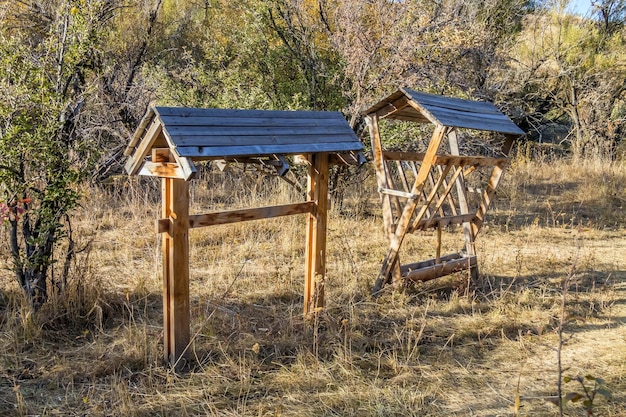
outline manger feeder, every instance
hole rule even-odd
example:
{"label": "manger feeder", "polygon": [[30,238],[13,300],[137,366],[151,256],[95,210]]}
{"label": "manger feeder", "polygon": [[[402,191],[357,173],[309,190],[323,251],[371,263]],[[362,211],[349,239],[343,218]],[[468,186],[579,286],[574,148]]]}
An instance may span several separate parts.
{"label": "manger feeder", "polygon": [[[475,242],[508,161],[507,157],[514,140],[525,133],[491,103],[474,101],[422,93],[406,88],[401,88],[365,111],[373,150],[378,186],[382,204],[384,229],[389,246],[372,292],[377,295],[389,282],[401,283],[407,280],[425,281],[469,269],[472,279],[478,277]],[[434,125],[434,130],[425,152],[395,151],[385,150],[379,123],[380,119],[387,119]],[[406,234],[436,229],[437,240],[434,258],[424,261],[400,264],[400,251]],[[501,136],[503,140],[497,155],[485,156],[460,152],[471,147],[463,147],[461,132],[467,130],[480,131],[489,135]],[[442,227],[462,226],[464,239],[461,251],[441,255]],[[486,175],[478,176],[478,171]]]}
{"label": "manger feeder", "polygon": [[[324,306],[323,282],[325,278],[326,236],[329,165],[342,163],[357,164],[364,162],[361,143],[340,112],[312,111],[277,111],[152,107],[147,112],[125,152],[128,159],[125,168],[129,175],[142,175],[162,178],[162,218],[157,221],[157,232],[162,234],[164,345],[164,358],[174,366],[183,355],[190,344],[189,268],[189,229],[193,228],[299,214],[306,214],[305,282],[304,287],[304,314],[309,315]],[[278,175],[284,175],[289,168],[289,159],[303,162],[308,165],[307,200],[291,204],[226,211],[189,216],[189,181],[196,173],[195,162],[213,160],[220,165],[242,163],[274,167]]]}

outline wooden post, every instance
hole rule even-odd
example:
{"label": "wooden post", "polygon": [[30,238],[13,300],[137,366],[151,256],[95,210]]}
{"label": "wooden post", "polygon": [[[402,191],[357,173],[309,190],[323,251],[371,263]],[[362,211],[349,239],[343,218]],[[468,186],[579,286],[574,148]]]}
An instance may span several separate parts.
{"label": "wooden post", "polygon": [[326,272],[325,268],[326,252],[326,240],[328,197],[329,157],[327,153],[316,153],[309,157],[310,163],[308,173],[308,199],[317,203],[307,218],[306,243],[304,305],[304,313],[305,317],[313,314],[324,306],[324,283]]}
{"label": "wooden post", "polygon": [[162,178],[162,217],[170,221],[169,230],[164,233],[162,244],[163,266],[163,306],[164,328],[164,357],[172,366],[180,364],[179,360],[184,354],[190,341],[189,269],[189,214],[189,183],[183,179]]}

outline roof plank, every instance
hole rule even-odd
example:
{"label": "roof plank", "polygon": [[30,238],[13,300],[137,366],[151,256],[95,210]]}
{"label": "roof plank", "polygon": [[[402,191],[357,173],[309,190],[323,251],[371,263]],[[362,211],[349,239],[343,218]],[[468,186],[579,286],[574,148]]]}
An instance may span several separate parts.
{"label": "roof plank", "polygon": [[288,144],[269,144],[238,146],[199,146],[177,147],[176,150],[180,156],[194,158],[220,158],[236,156],[251,156],[249,155],[261,156],[277,154],[286,154],[333,153],[358,150],[362,150],[362,144],[360,149],[355,149],[355,144],[350,142],[338,142],[336,143],[310,143]]}

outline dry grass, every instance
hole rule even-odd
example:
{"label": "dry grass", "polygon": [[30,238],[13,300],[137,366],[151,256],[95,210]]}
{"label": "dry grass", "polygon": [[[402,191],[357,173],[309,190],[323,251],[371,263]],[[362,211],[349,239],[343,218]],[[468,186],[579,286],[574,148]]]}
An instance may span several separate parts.
{"label": "dry grass", "polygon": [[[312,415],[397,416],[515,416],[515,397],[521,396],[520,416],[557,416],[557,408],[543,399],[556,393],[556,353],[561,283],[573,266],[577,271],[569,289],[563,356],[566,375],[589,374],[604,378],[614,395],[612,400],[597,399],[597,415],[614,416],[625,415],[626,300],[625,165],[587,162],[582,166],[566,162],[518,162],[512,167],[478,244],[481,281],[469,297],[463,294],[467,277],[460,274],[373,299],[368,294],[385,252],[374,180],[370,172],[361,172],[351,185],[341,212],[334,210],[329,221],[327,308],[313,323],[301,319],[304,240],[302,216],[195,230],[191,234],[192,358],[187,372],[177,374],[162,364],[162,345],[159,243],[152,227],[159,211],[159,191],[155,184],[131,182],[108,191],[90,190],[75,222],[81,251],[68,290],[34,316],[24,306],[7,264],[6,247],[0,246],[5,269],[0,272],[0,397],[0,415],[123,415],[308,416]],[[194,210],[273,203],[297,198],[287,185],[266,180],[262,188],[254,181],[233,183],[209,173],[211,183],[199,182],[193,188]],[[403,254],[406,261],[432,257],[434,235],[413,236]],[[446,246],[459,246],[457,231],[444,234]],[[580,406],[567,406],[567,415],[585,415]],[[267,191],[247,196],[256,187]]]}

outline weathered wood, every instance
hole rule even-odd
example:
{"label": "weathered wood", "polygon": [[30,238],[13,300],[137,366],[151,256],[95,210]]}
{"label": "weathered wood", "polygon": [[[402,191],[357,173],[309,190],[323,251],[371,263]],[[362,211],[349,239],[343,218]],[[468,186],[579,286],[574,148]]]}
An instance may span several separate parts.
{"label": "weathered wood", "polygon": [[[500,167],[495,167],[491,175],[486,188],[483,193],[480,204],[476,213],[476,218],[472,225],[472,231],[475,237],[480,230],[484,222],[485,216],[491,202],[491,200],[495,193],[503,174],[504,169]],[[508,135],[502,147],[501,151],[504,155],[508,155],[512,146],[515,136],[511,135]]]}
{"label": "weathered wood", "polygon": [[[447,155],[436,155],[433,165],[444,165],[469,166],[476,166],[480,167],[485,166],[499,166],[504,167],[509,163],[509,159],[504,157],[500,158],[491,157],[473,156]],[[411,152],[385,151],[383,154],[385,160],[392,161],[411,161],[420,162],[425,158],[425,153]]]}
{"label": "weathered wood", "polygon": [[306,235],[305,264],[304,315],[309,316],[315,313],[324,306],[324,286],[326,274],[326,241],[328,198],[328,176],[329,172],[328,159],[328,154],[320,153],[311,156],[311,164],[309,168],[307,194],[309,199],[316,203],[307,219]]}
{"label": "weathered wood", "polygon": [[292,140],[299,135],[337,137],[337,141],[345,140],[345,135],[353,132],[348,125],[342,126],[329,126],[325,125],[319,126],[290,126],[284,127],[248,126],[244,127],[238,126],[174,126],[165,125],[167,131],[172,137],[187,138],[190,143],[179,143],[182,145],[195,145],[192,141],[196,138],[205,138],[214,142],[220,140],[225,140],[236,141],[239,137],[243,140],[266,136],[280,140],[283,136]]}
{"label": "weathered wood", "polygon": [[164,178],[162,182],[162,214],[164,218],[168,218],[171,224],[168,233],[164,234],[162,240],[163,262],[163,306],[164,328],[164,351],[165,359],[173,366],[180,363],[180,359],[184,356],[190,341],[189,269],[189,250],[188,227],[189,183],[185,180]]}
{"label": "weathered wood", "polygon": [[148,176],[166,178],[176,178],[185,179],[185,174],[180,166],[176,163],[157,163],[146,161],[141,168],[137,174],[143,176]]}
{"label": "weathered wood", "polygon": [[466,112],[478,112],[484,115],[492,114],[497,115],[502,115],[501,111],[492,103],[465,99],[419,92],[409,88],[400,88],[411,99],[417,101],[426,106],[443,108]]}
{"label": "weathered wood", "polygon": [[307,213],[313,213],[315,206],[315,201],[308,201],[306,202],[246,209],[232,210],[208,214],[192,215],[189,216],[189,227],[194,228],[210,226],[272,218]]}
{"label": "weathered wood", "polygon": [[475,217],[475,213],[470,213],[466,214],[448,216],[430,218],[428,219],[422,220],[415,225],[411,230],[412,231],[426,230],[428,228],[437,227],[437,225],[441,225],[443,227],[453,225],[457,225],[473,221]]}
{"label": "weathered wood", "polygon": [[[438,199],[433,209],[433,213],[434,212],[440,211],[442,205],[444,201],[449,194],[455,182],[458,177],[462,172],[462,167],[457,167],[454,173],[451,178],[450,183],[444,188],[442,193],[437,193]],[[442,173],[440,177],[439,187],[443,186],[446,177]],[[435,217],[434,213],[427,221],[427,228]],[[443,172],[447,172],[444,169]]]}
{"label": "weathered wood", "polygon": [[412,270],[406,273],[405,278],[414,281],[422,281],[422,282],[434,279],[464,270],[470,269],[476,267],[477,263],[476,255],[462,258],[456,259],[436,264],[426,267],[420,269]]}
{"label": "weathered wood", "polygon": [[306,117],[307,113],[299,114],[299,117],[286,117],[281,113],[277,116],[268,115],[263,113],[260,117],[246,111],[239,116],[235,117],[228,117],[215,115],[197,116],[191,116],[187,117],[172,115],[160,115],[160,118],[166,126],[180,127],[184,126],[195,127],[205,127],[209,128],[214,127],[261,127],[265,128],[274,127],[309,127],[313,128],[318,127],[334,127],[343,129],[349,126],[342,115],[331,112],[322,112],[322,114],[315,112],[316,117],[312,118]]}
{"label": "weathered wood", "polygon": [[[408,230],[418,201],[410,199],[405,206],[401,217],[396,228],[387,253],[373,288],[373,294],[379,293],[389,276],[397,261],[399,249]],[[421,193],[425,181],[436,158],[436,154],[442,139],[448,129],[444,127],[437,127],[434,132],[429,145],[411,192],[413,194]],[[420,212],[423,217],[425,208]],[[426,203],[425,207],[429,206]]]}

